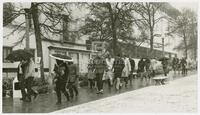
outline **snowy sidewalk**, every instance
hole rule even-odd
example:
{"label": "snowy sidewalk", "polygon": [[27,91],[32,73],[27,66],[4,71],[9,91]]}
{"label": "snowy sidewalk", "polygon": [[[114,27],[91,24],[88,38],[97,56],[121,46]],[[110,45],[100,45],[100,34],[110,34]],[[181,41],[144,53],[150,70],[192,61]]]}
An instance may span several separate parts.
{"label": "snowy sidewalk", "polygon": [[153,113],[162,112],[193,112],[197,112],[197,74],[185,77],[172,81],[168,84],[160,86],[152,86],[128,92],[114,96],[87,103],[71,107],[57,111],[53,112],[56,113],[86,113],[91,112],[89,113],[104,112],[121,112],[125,113],[130,112],[143,112],[141,113],[149,112]]}

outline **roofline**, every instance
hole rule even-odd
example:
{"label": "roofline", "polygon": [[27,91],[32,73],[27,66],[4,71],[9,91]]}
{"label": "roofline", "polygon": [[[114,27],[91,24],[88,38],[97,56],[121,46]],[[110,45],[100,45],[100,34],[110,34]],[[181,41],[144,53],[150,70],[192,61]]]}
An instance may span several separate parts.
{"label": "roofline", "polygon": [[89,45],[77,43],[64,41],[63,42],[61,41],[49,39],[42,38],[42,41],[54,42],[55,43],[63,43],[72,45],[83,46],[87,46]]}
{"label": "roofline", "polygon": [[54,46],[50,46],[47,48],[51,50],[52,49],[60,49],[64,50],[62,49],[73,51],[77,51],[84,52],[93,53],[97,53],[97,51],[89,50],[79,49],[66,47],[58,47]]}

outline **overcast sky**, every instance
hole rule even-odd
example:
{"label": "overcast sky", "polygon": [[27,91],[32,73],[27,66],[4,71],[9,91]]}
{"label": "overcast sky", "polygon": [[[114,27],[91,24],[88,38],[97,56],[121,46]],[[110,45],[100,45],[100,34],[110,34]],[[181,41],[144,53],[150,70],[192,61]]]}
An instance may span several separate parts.
{"label": "overcast sky", "polygon": [[198,4],[200,3],[196,2],[195,2],[191,0],[193,2],[170,2],[170,4],[176,8],[181,11],[181,9],[185,8],[189,8],[195,11],[196,12],[198,12]]}

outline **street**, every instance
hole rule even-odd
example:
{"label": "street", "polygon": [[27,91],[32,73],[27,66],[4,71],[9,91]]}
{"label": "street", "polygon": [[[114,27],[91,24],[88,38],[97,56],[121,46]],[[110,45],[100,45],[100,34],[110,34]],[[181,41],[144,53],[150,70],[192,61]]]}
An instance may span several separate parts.
{"label": "street", "polygon": [[[87,87],[83,87],[79,88],[80,95],[77,98],[70,102],[67,102],[63,94],[62,98],[62,102],[64,102],[60,105],[56,105],[56,94],[54,93],[46,94],[42,94],[37,97],[37,99],[30,103],[23,102],[19,100],[19,98],[12,99],[10,98],[3,98],[3,112],[6,113],[34,113],[47,112],[45,113],[52,112],[58,110],[62,110],[58,112],[113,112],[117,112],[121,110],[126,110],[127,113],[128,112],[145,112],[141,109],[146,109],[146,112],[150,111],[155,112],[152,108],[148,109],[148,105],[149,106],[153,107],[153,103],[148,101],[152,101],[152,98],[158,100],[162,98],[166,101],[163,96],[167,94],[159,95],[156,94],[162,94],[162,92],[171,92],[173,93],[173,89],[172,91],[167,87],[174,87],[174,85],[178,88],[182,88],[188,86],[188,88],[193,89],[197,84],[192,83],[196,81],[197,81],[195,76],[197,76],[195,71],[190,73],[191,77],[188,77],[182,78],[182,75],[176,74],[175,77],[173,72],[170,72],[169,77],[170,83],[165,86],[154,86],[154,83],[155,84],[153,80],[147,81],[143,80],[143,82],[140,78],[134,79],[133,78],[132,85],[129,84],[127,88],[123,87],[121,91],[120,92],[116,92],[113,87],[111,90],[108,90],[107,83],[104,87],[104,94],[102,95],[97,95],[95,89],[92,90]],[[186,97],[190,94],[185,93],[184,97],[180,98],[178,96],[173,96],[175,94],[170,94],[171,95],[172,95],[170,98],[174,99],[175,97],[179,98],[178,100],[169,102],[166,107],[170,107],[170,105],[181,99],[188,98]],[[192,99],[191,103],[195,102],[196,94],[196,89],[194,89],[191,94],[190,99]],[[142,103],[146,105],[147,103],[147,108],[143,105],[135,104],[131,105],[126,102],[130,102],[135,103]],[[121,109],[117,110],[117,108],[121,105],[128,109],[128,110],[124,109]],[[90,109],[89,111],[87,106],[92,106],[99,109]],[[195,111],[196,109],[195,108],[195,104],[190,106],[194,108],[190,111]],[[168,110],[169,112],[170,108],[167,109],[162,111],[162,108],[160,111],[164,112]],[[99,107],[99,103],[101,106],[103,103],[103,108],[100,108]],[[156,102],[155,105],[157,105],[162,104]],[[184,83],[182,83],[181,79],[184,79]],[[114,109],[104,109],[110,107]],[[130,111],[129,108],[135,108]],[[66,109],[66,108],[70,107],[73,106],[72,108]],[[80,105],[82,109],[76,109],[80,107]],[[118,100],[124,100],[122,101],[116,101]],[[105,103],[108,106],[104,106]],[[112,102],[116,103],[113,105]],[[118,106],[116,108],[114,105]],[[189,109],[188,107],[185,111]],[[121,111],[121,112],[125,112],[126,111]],[[174,80],[174,82],[170,81]],[[191,79],[188,78],[193,78]],[[186,80],[191,80],[189,81]],[[95,106],[92,105],[97,105]],[[135,106],[133,107],[130,106]]]}
{"label": "street", "polygon": [[91,102],[68,108],[58,111],[54,112],[57,113],[66,113],[71,112],[75,113],[104,112],[115,112],[119,113],[124,112],[122,113],[133,112],[140,112],[144,113],[149,112],[158,113],[185,112],[183,113],[193,112],[197,112],[197,75],[195,74],[183,78],[172,81],[168,84],[159,86],[152,86],[132,91],[118,95]]}

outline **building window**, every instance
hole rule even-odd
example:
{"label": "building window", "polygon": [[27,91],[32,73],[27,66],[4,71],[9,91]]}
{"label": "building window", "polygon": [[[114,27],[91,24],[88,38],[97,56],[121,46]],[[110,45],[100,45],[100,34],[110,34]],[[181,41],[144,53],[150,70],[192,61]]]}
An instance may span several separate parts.
{"label": "building window", "polygon": [[93,43],[93,50],[97,51],[101,51],[99,52],[103,51],[103,43],[101,42],[96,42],[98,43]]}
{"label": "building window", "polygon": [[9,63],[11,61],[6,60],[6,58],[12,51],[12,47],[3,47],[3,62],[5,63]]}

